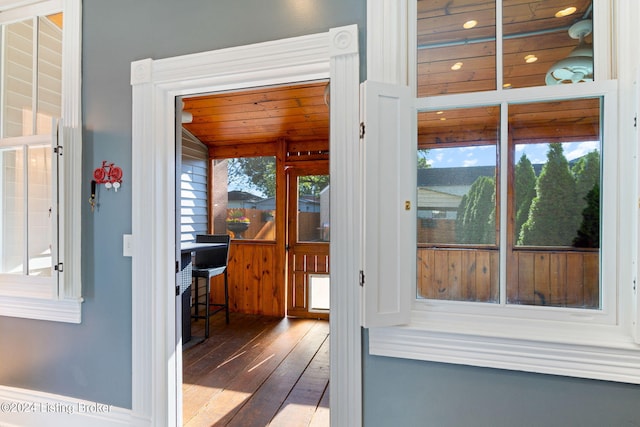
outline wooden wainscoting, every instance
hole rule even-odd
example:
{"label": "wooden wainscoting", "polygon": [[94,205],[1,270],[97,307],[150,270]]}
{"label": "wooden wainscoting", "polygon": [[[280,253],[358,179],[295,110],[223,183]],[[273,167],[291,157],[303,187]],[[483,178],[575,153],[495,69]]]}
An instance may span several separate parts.
{"label": "wooden wainscoting", "polygon": [[[272,242],[261,243],[256,241],[244,242],[232,239],[229,256],[228,271],[230,311],[251,314],[256,314],[281,317],[285,317],[285,285],[282,279],[278,280],[275,274],[276,268],[275,256],[276,244]],[[211,284],[211,294],[213,303],[223,301],[223,276],[213,277]]]}
{"label": "wooden wainscoting", "polygon": [[[599,254],[597,250],[588,250],[572,249],[564,251],[518,249],[511,252],[507,264],[507,302],[511,304],[542,305],[560,307],[599,308]],[[488,302],[499,302],[499,254],[497,249],[425,248],[418,248],[417,264],[418,298],[465,301]]]}
{"label": "wooden wainscoting", "polygon": [[519,250],[513,252],[511,260],[508,265],[508,278],[510,284],[518,284],[507,288],[507,299],[509,303],[584,308],[599,308],[599,253],[595,251],[585,250],[550,252]]}
{"label": "wooden wainscoting", "polygon": [[417,267],[418,283],[418,297],[432,299],[489,302],[499,302],[499,254],[497,250],[486,250],[418,248],[418,263]]}

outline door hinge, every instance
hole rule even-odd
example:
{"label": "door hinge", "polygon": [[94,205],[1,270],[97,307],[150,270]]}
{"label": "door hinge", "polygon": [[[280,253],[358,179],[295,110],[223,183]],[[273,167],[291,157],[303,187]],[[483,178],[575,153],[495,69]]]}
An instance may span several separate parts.
{"label": "door hinge", "polygon": [[180,272],[180,261],[176,260],[175,263],[175,272],[176,274]]}
{"label": "door hinge", "polygon": [[55,270],[61,273],[63,272],[63,263],[62,262],[58,263],[58,264],[54,266],[54,270]]}
{"label": "door hinge", "polygon": [[63,154],[63,146],[58,145],[53,148],[53,152],[56,154],[61,155]]}
{"label": "door hinge", "polygon": [[175,289],[175,293],[176,291],[175,295],[178,296],[180,295],[180,286],[176,286]]}
{"label": "door hinge", "polygon": [[364,138],[365,132],[365,126],[364,122],[361,122],[360,125],[360,129],[359,138],[362,139]]}
{"label": "door hinge", "polygon": [[365,277],[364,272],[365,271],[361,270],[359,272],[359,283],[361,287],[363,287],[365,283]]}

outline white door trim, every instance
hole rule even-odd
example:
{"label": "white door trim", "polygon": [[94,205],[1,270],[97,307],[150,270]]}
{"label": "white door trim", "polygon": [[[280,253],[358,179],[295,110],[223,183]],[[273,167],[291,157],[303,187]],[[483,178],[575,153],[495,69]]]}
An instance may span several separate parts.
{"label": "white door trim", "polygon": [[362,422],[360,298],[358,280],[360,258],[359,227],[354,227],[360,220],[358,179],[359,173],[359,65],[357,25],[333,29],[324,33],[158,60],[144,59],[131,63],[131,77],[133,106],[132,165],[131,181],[132,189],[132,411],[142,425],[163,426],[181,425],[181,340],[175,329],[175,243],[175,97],[186,95],[329,78],[331,82],[330,153],[332,235],[331,240],[331,301],[330,344],[331,348],[330,399],[332,425],[360,426]]}

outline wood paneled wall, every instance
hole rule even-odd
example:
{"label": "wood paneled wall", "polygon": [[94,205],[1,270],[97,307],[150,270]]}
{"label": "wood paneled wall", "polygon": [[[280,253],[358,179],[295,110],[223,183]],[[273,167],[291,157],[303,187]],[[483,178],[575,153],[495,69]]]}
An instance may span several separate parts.
{"label": "wood paneled wall", "polygon": [[498,267],[499,255],[498,250],[474,250],[419,248],[417,272],[418,278],[418,297],[434,299],[487,302],[499,302],[499,271]]}
{"label": "wood paneled wall", "polygon": [[[276,283],[274,272],[276,268],[275,263],[275,252],[276,246],[274,242],[260,243],[253,241],[246,243],[233,240],[230,248],[228,268],[229,294],[230,311],[281,317],[285,316],[284,297],[285,287],[283,283]],[[223,302],[223,277],[219,276],[212,279],[211,295],[214,302]]]}
{"label": "wood paneled wall", "polygon": [[598,251],[588,252],[553,252],[515,251],[509,264],[508,273],[508,281],[514,285],[507,288],[507,301],[520,304],[543,305],[584,308],[599,308],[599,255]]}
{"label": "wood paneled wall", "polygon": [[[511,304],[541,305],[563,307],[599,308],[599,253],[595,251],[538,251],[518,250],[511,253],[507,269],[507,301]],[[497,250],[492,249],[418,248],[417,270],[418,288],[418,298],[465,301],[492,302],[499,302],[499,254]]]}

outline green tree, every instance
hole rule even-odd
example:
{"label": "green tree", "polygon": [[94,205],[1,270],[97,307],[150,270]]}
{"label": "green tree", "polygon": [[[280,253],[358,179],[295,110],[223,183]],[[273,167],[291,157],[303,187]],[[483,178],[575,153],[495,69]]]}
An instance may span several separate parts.
{"label": "green tree", "polygon": [[[600,182],[600,153],[595,150],[578,159],[571,169],[573,175],[576,182],[576,196],[578,203],[577,208],[579,212],[587,208],[589,201],[587,197],[589,193],[593,190],[594,186]],[[579,214],[576,219],[576,230],[581,224],[582,218]],[[597,209],[592,212],[599,214],[599,204]],[[599,215],[597,219],[599,222]]]}
{"label": "green tree", "polygon": [[428,161],[427,158],[429,150],[423,149],[418,151],[417,164],[417,168],[420,169],[427,169],[431,167],[431,165]]}
{"label": "green tree", "polygon": [[576,218],[580,211],[576,209],[576,185],[570,170],[569,165],[563,153],[563,149],[561,143],[551,143],[547,155],[547,162],[543,167],[536,185],[536,196],[532,201],[528,219],[522,226],[518,244],[525,245],[548,246],[570,246],[576,234]]}
{"label": "green tree", "polygon": [[[276,169],[274,157],[253,157],[249,158],[241,158],[229,159],[228,164],[228,178],[229,182],[241,188],[246,188],[249,193],[254,189],[262,193],[267,197],[274,197],[275,193]],[[329,175],[310,175],[308,176],[300,176],[298,181],[299,189],[299,194],[318,196],[321,190],[329,185]]]}
{"label": "green tree", "polygon": [[495,222],[495,181],[492,177],[482,176],[476,179],[470,188],[467,194],[464,195],[458,208],[456,222],[456,237],[457,243],[476,244],[495,244],[496,235]]}
{"label": "green tree", "polygon": [[579,247],[598,248],[600,245],[600,189],[599,184],[597,181],[585,197],[585,200],[587,204],[582,213],[582,222],[576,236],[573,241],[574,246]]}
{"label": "green tree", "polygon": [[267,197],[275,197],[275,179],[276,173],[274,157],[266,156],[264,157],[258,157],[236,158],[228,160],[228,179],[230,184],[233,184],[250,192],[252,187],[260,191]]}
{"label": "green tree", "polygon": [[319,196],[321,191],[329,185],[329,175],[305,175],[299,177],[298,182],[298,190],[300,195],[306,195]]}
{"label": "green tree", "polygon": [[514,235],[516,241],[520,234],[522,226],[528,218],[531,204],[536,194],[536,177],[534,169],[530,161],[524,153],[516,165],[515,170],[515,226]]}
{"label": "green tree", "polygon": [[596,183],[599,183],[600,179],[600,156],[599,151],[595,150],[578,159],[571,169],[573,175],[576,182],[576,192],[579,200],[583,200],[587,193],[591,191]]}

